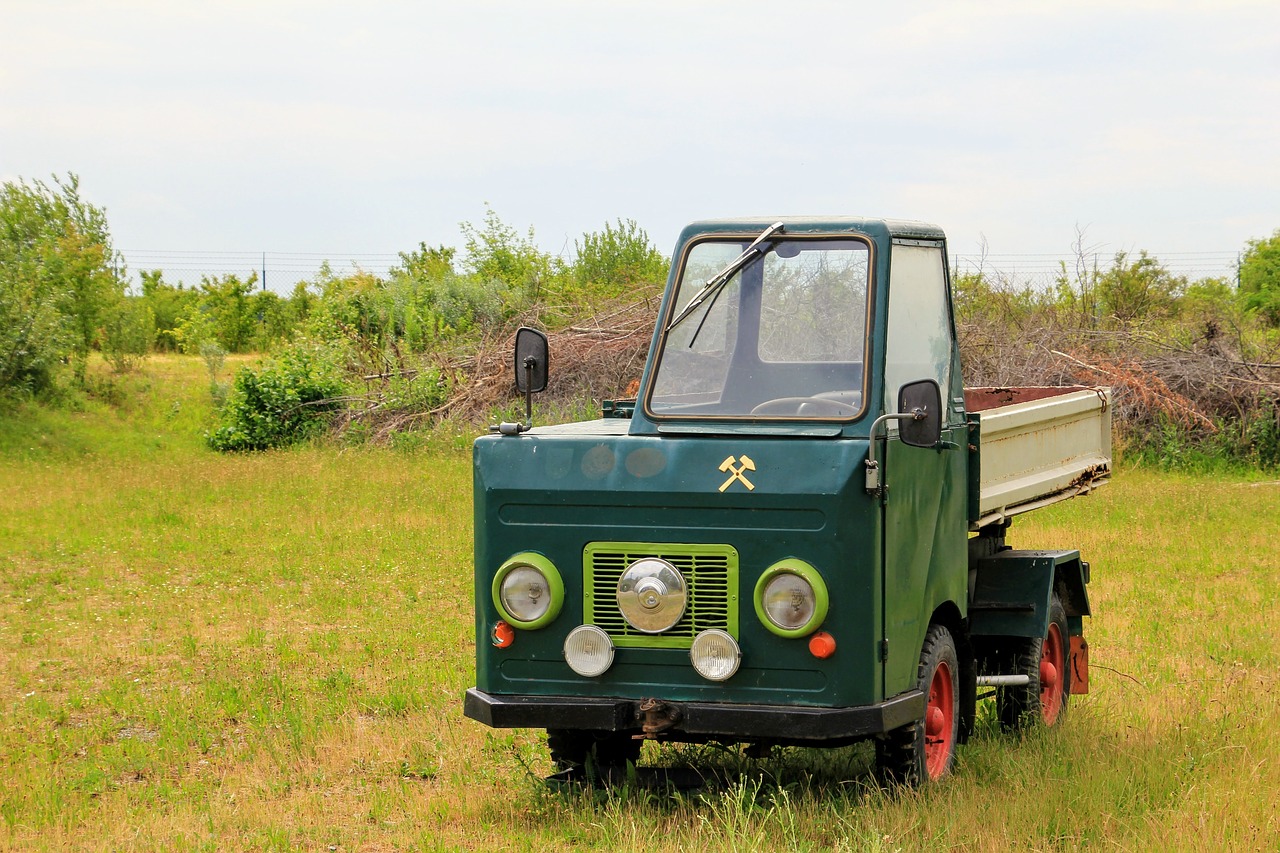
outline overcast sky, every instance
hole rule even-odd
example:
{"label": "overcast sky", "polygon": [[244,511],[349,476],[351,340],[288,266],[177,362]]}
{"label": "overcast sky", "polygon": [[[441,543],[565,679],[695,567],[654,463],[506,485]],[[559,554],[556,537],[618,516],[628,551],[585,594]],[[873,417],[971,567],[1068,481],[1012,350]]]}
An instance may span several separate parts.
{"label": "overcast sky", "polygon": [[1213,253],[1218,261],[1280,227],[1280,2],[881,2],[566,2],[116,2],[0,1],[0,180],[78,173],[87,199],[106,208],[113,237],[133,268],[178,264],[178,252],[313,253],[335,261],[386,258],[420,243],[461,245],[459,221],[483,222],[486,204],[523,233],[531,224],[542,247],[571,257],[575,238],[620,217],[636,219],[668,254],[683,223],[710,216],[833,213],[929,220],[948,230],[953,253],[977,254],[984,238],[993,257],[1070,253],[1078,225],[1103,252]]}

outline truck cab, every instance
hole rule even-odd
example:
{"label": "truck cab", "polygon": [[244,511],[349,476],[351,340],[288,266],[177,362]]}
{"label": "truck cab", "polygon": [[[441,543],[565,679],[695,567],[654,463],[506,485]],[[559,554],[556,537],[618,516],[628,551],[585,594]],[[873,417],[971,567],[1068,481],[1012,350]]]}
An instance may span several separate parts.
{"label": "truck cab", "polygon": [[[636,401],[606,404],[606,418],[537,428],[508,423],[474,444],[477,683],[465,696],[465,714],[490,726],[546,728],[553,758],[565,768],[633,761],[643,740],[835,746],[873,737],[884,776],[912,783],[940,778],[971,727],[979,686],[994,688],[1010,725],[1055,721],[1071,691],[1070,666],[1087,666],[1081,629],[1088,569],[1077,552],[1012,552],[1003,533],[1021,505],[984,506],[979,421],[967,411],[955,333],[944,232],[932,225],[891,220],[783,218],[696,222],[681,232]],[[527,390],[546,380],[546,338],[525,329],[517,341],[516,381]],[[1054,473],[1053,496],[1099,481],[1109,466],[1109,445]]]}

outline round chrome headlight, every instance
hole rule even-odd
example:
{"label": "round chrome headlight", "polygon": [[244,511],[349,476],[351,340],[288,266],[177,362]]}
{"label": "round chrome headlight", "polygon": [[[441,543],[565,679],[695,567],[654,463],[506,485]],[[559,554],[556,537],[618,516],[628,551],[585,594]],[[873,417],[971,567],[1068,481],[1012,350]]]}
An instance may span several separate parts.
{"label": "round chrome headlight", "polygon": [[608,635],[599,627],[592,625],[581,625],[569,632],[564,644],[564,655],[566,662],[576,674],[586,677],[595,677],[601,675],[611,667],[614,657],[614,646]]}
{"label": "round chrome headlight", "polygon": [[675,626],[684,613],[687,599],[687,589],[685,580],[679,571],[667,561],[656,558],[644,558],[633,563],[622,573],[617,588],[618,606],[624,618],[635,630],[652,634],[660,633]]}
{"label": "round chrome headlight", "polygon": [[708,629],[698,634],[693,641],[690,650],[690,657],[695,670],[704,678],[714,681],[725,681],[737,672],[741,661],[741,651],[733,637],[725,631],[717,629]]}
{"label": "round chrome headlight", "polygon": [[556,568],[547,558],[535,553],[522,553],[509,558],[499,569],[495,576],[492,589],[494,603],[500,614],[515,627],[526,629],[541,628],[557,616],[563,603],[563,582]]}
{"label": "round chrome headlight", "polygon": [[755,588],[755,607],[761,622],[773,633],[786,637],[801,637],[813,632],[821,625],[827,613],[829,601],[825,585],[815,568],[800,560],[788,559],[775,564],[763,573]]}

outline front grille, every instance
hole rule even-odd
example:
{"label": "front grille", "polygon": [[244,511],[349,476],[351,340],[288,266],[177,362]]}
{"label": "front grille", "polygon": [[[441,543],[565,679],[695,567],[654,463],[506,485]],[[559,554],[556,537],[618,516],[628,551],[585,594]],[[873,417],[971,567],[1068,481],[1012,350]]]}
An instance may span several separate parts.
{"label": "front grille", "polygon": [[[719,545],[617,542],[590,543],[584,550],[584,621],[602,628],[618,647],[688,648],[699,632],[713,628],[725,630],[736,638],[738,634],[738,553],[729,545]],[[686,610],[678,623],[669,630],[657,635],[646,634],[633,628],[626,622],[617,605],[617,587],[622,574],[629,565],[639,559],[655,557],[665,560],[677,568],[684,577],[688,588]]]}

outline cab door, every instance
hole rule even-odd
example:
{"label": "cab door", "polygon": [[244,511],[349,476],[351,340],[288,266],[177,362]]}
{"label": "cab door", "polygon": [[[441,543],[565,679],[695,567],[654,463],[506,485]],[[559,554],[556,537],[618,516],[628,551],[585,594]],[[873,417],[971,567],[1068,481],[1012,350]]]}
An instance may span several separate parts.
{"label": "cab door", "polygon": [[942,391],[942,441],[938,448],[908,447],[898,440],[897,422],[889,421],[884,448],[882,523],[882,628],[883,690],[886,698],[916,686],[919,653],[933,612],[946,601],[953,601],[963,614],[967,586],[966,449],[967,441],[944,246],[940,241],[896,240],[892,245],[885,356],[884,411],[896,413],[900,386],[921,379],[934,379]]}

